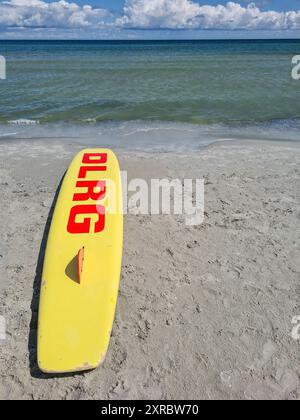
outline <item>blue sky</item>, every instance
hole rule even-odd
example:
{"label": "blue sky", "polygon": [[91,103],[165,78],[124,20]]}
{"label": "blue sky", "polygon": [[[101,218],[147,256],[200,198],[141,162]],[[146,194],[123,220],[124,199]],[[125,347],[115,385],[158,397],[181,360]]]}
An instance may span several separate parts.
{"label": "blue sky", "polygon": [[256,38],[300,38],[300,0],[231,0],[160,0],[0,0],[0,38],[42,39],[47,38],[54,39],[157,39]]}

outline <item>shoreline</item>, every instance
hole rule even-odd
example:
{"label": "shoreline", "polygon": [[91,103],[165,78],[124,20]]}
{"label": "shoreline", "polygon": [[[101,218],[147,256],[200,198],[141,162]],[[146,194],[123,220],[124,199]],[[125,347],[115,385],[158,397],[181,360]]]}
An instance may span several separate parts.
{"label": "shoreline", "polygon": [[217,142],[273,142],[300,143],[299,131],[300,127],[300,119],[289,121],[274,121],[267,124],[257,123],[241,125],[211,124],[191,124],[178,122],[146,121],[141,120],[133,121],[107,122],[92,124],[61,123],[17,125],[0,125],[0,142],[49,142],[49,145],[60,142],[65,143],[81,144],[82,147],[99,146],[126,151],[155,153],[160,152],[188,152],[193,153]]}
{"label": "shoreline", "polygon": [[216,139],[198,146],[196,149],[182,148],[177,151],[173,149],[157,149],[149,147],[149,149],[143,150],[139,147],[114,145],[104,144],[98,139],[86,139],[75,137],[64,137],[26,138],[14,138],[4,137],[0,139],[0,148],[7,146],[12,149],[16,146],[28,147],[32,146],[37,147],[42,151],[46,152],[59,146],[67,154],[86,148],[108,148],[120,154],[144,155],[174,155],[183,154],[192,157],[195,153],[200,154],[212,148],[216,148],[224,146],[252,146],[263,147],[274,146],[300,149],[300,141],[292,139],[291,140],[281,139],[245,138],[240,139],[230,138]]}
{"label": "shoreline", "polygon": [[186,227],[179,218],[171,216],[125,216],[125,238],[121,288],[109,352],[104,365],[93,372],[63,377],[48,377],[39,372],[36,363],[36,337],[39,285],[49,212],[60,181],[73,155],[85,145],[63,142],[25,141],[17,142],[0,140],[0,153],[3,158],[0,166],[1,222],[0,270],[1,286],[0,316],[5,316],[7,323],[7,340],[0,344],[0,399],[135,399],[300,399],[300,366],[299,343],[291,338],[293,317],[300,315],[299,284],[299,162],[300,150],[297,143],[252,141],[248,142],[225,141],[212,144],[198,151],[160,152],[137,152],[122,149],[118,153],[122,170],[128,170],[128,178],[205,178],[205,222],[200,226]]}

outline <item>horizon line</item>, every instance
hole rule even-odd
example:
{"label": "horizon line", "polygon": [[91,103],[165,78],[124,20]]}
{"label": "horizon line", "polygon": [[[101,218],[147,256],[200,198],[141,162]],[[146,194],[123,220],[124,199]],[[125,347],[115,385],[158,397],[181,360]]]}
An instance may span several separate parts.
{"label": "horizon line", "polygon": [[67,39],[48,39],[44,38],[34,39],[22,39],[18,38],[14,39],[9,38],[3,39],[0,38],[0,42],[54,42],[77,42],[81,41],[86,42],[186,42],[209,41],[299,41],[300,43],[300,38],[206,38],[208,39],[201,38],[197,39],[193,38],[181,39],[161,39],[157,38],[149,39],[87,39],[81,38]]}

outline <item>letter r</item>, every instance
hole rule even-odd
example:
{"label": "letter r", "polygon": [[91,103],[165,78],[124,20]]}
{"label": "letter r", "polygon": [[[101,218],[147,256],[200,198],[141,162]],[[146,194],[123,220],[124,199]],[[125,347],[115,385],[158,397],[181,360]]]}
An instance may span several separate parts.
{"label": "letter r", "polygon": [[[74,194],[73,201],[86,201],[90,199],[94,201],[102,200],[105,198],[106,192],[106,182],[104,181],[78,181],[76,185],[76,188],[86,188],[87,190],[86,192],[82,193],[78,193]],[[98,192],[95,190],[98,189]]]}

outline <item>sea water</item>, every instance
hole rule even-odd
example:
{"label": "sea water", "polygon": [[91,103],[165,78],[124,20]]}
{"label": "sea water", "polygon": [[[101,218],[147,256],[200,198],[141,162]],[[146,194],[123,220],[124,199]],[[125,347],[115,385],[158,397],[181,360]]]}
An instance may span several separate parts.
{"label": "sea water", "polygon": [[300,40],[227,41],[12,41],[0,41],[0,54],[6,58],[6,80],[0,80],[0,139],[21,137],[68,138],[88,138],[106,145],[165,148],[196,147],[218,140],[237,138],[248,138],[290,140],[299,141],[300,115],[300,81],[293,80],[291,73],[293,56],[300,54]]}

